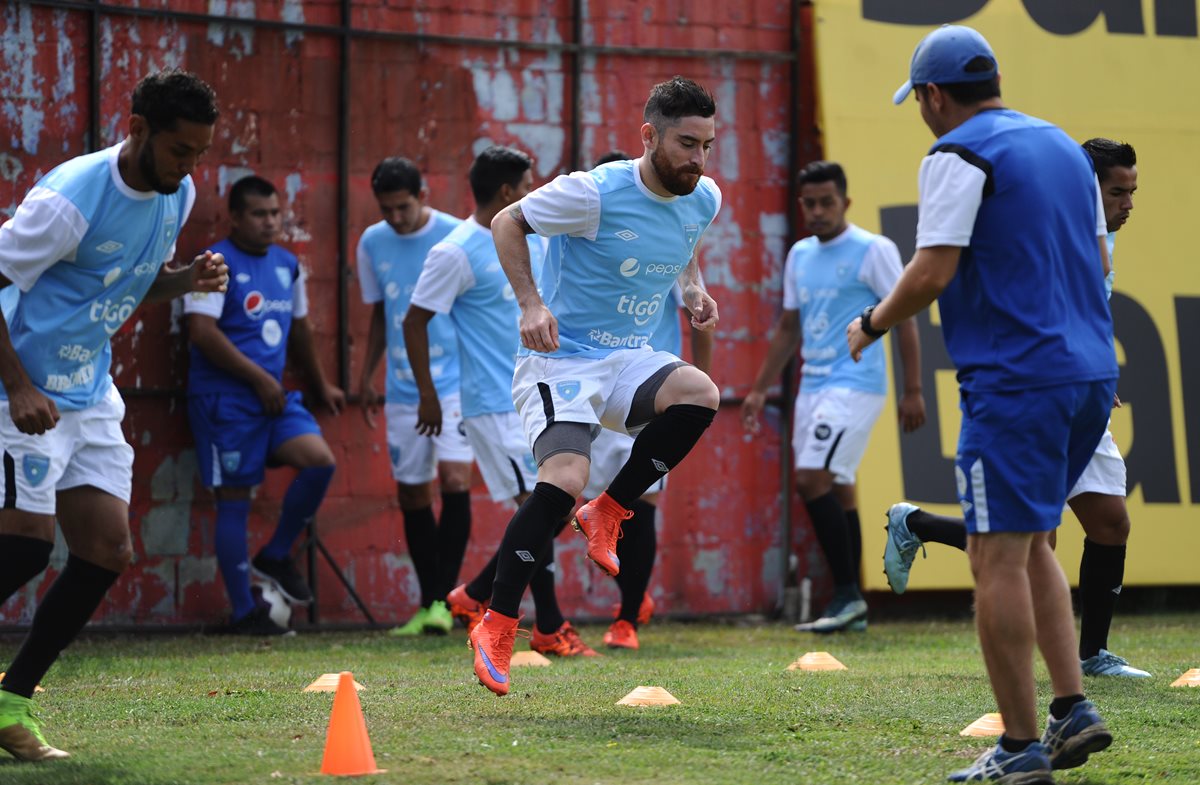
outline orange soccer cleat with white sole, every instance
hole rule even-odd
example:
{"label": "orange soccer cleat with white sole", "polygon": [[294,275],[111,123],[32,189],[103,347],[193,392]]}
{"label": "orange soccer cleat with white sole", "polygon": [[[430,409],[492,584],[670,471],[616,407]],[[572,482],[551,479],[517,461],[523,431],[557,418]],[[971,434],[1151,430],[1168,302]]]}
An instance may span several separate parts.
{"label": "orange soccer cleat with white sole", "polygon": [[636,650],[640,647],[636,629],[628,620],[619,619],[613,623],[605,634],[603,640],[604,644],[610,648]]}
{"label": "orange soccer cleat with white sole", "polygon": [[478,624],[469,633],[468,640],[475,653],[474,662],[474,669],[480,683],[498,696],[506,695],[510,688],[509,670],[516,636],[520,632],[525,632],[518,629],[519,619],[503,615],[489,609]]}
{"label": "orange soccer cleat with white sole", "polygon": [[611,577],[619,574],[619,560],[616,555],[616,544],[621,535],[621,527],[623,522],[633,517],[634,513],[624,508],[605,493],[579,508],[572,522],[574,528],[584,534],[588,541],[587,556]]}
{"label": "orange soccer cleat with white sole", "polygon": [[566,621],[552,634],[543,634],[534,627],[530,643],[531,649],[541,654],[565,657],[576,656],[594,657],[599,655],[584,642],[570,623]]}
{"label": "orange soccer cleat with white sole", "polygon": [[480,622],[489,605],[488,601],[476,601],[466,593],[466,584],[460,584],[446,596],[446,602],[453,617],[461,621],[469,632]]}

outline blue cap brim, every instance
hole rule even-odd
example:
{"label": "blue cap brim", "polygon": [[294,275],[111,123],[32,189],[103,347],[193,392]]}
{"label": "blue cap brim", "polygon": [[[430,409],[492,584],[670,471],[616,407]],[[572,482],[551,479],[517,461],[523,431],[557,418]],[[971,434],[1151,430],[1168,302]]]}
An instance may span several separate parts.
{"label": "blue cap brim", "polygon": [[914,86],[910,80],[903,83],[893,96],[893,104],[898,105],[904,102]]}

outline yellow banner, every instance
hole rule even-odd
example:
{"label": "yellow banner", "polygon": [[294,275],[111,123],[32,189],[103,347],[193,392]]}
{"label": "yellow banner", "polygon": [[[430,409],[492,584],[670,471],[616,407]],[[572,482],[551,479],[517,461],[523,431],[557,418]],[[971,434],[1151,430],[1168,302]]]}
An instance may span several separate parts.
{"label": "yellow banner", "polygon": [[[818,0],[816,45],[822,126],[827,158],[841,162],[848,173],[852,221],[895,240],[907,261],[914,246],[918,165],[934,140],[912,99],[898,107],[891,104],[892,93],[906,79],[914,45],[941,22],[973,25],[990,41],[1000,65],[1003,97],[1007,106],[1054,122],[1078,140],[1101,136],[1127,141],[1138,150],[1139,187],[1132,216],[1115,240],[1116,287],[1112,301],[1121,378],[1118,390],[1127,405],[1113,413],[1112,431],[1127,461],[1131,526],[1125,585],[1200,584],[1200,356],[1200,260],[1193,244],[1193,224],[1200,213],[1200,41],[1195,0]],[[952,464],[959,427],[957,386],[936,324],[936,309],[921,318],[926,400],[931,419],[921,433],[900,437],[891,405],[877,426],[858,475],[860,512],[864,521],[864,574],[869,588],[887,589],[881,570],[883,509],[904,498],[936,512],[958,516]],[[972,585],[965,557],[935,544],[913,569],[911,589],[960,588]],[[1069,511],[1059,532],[1059,557],[1074,582],[1084,534]]]}

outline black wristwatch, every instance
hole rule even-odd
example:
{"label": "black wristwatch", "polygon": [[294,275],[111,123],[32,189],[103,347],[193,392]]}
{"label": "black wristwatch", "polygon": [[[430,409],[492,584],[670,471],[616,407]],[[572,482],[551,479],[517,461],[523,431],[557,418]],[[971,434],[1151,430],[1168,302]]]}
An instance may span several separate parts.
{"label": "black wristwatch", "polygon": [[865,308],[861,314],[861,328],[864,334],[873,338],[880,338],[888,332],[888,329],[878,330],[871,325],[870,317],[875,309],[876,305],[872,305]]}

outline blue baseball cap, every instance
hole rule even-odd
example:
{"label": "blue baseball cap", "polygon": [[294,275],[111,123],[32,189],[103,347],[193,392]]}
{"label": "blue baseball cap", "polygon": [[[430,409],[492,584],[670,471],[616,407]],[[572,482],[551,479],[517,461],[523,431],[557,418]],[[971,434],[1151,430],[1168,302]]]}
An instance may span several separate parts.
{"label": "blue baseball cap", "polygon": [[[980,33],[969,27],[958,25],[944,25],[924,37],[914,51],[910,68],[910,78],[894,93],[893,104],[901,104],[916,84],[946,84],[987,81],[997,76],[998,66],[995,56],[989,44]],[[966,65],[980,55],[992,61],[992,68],[982,71],[966,71]]]}

